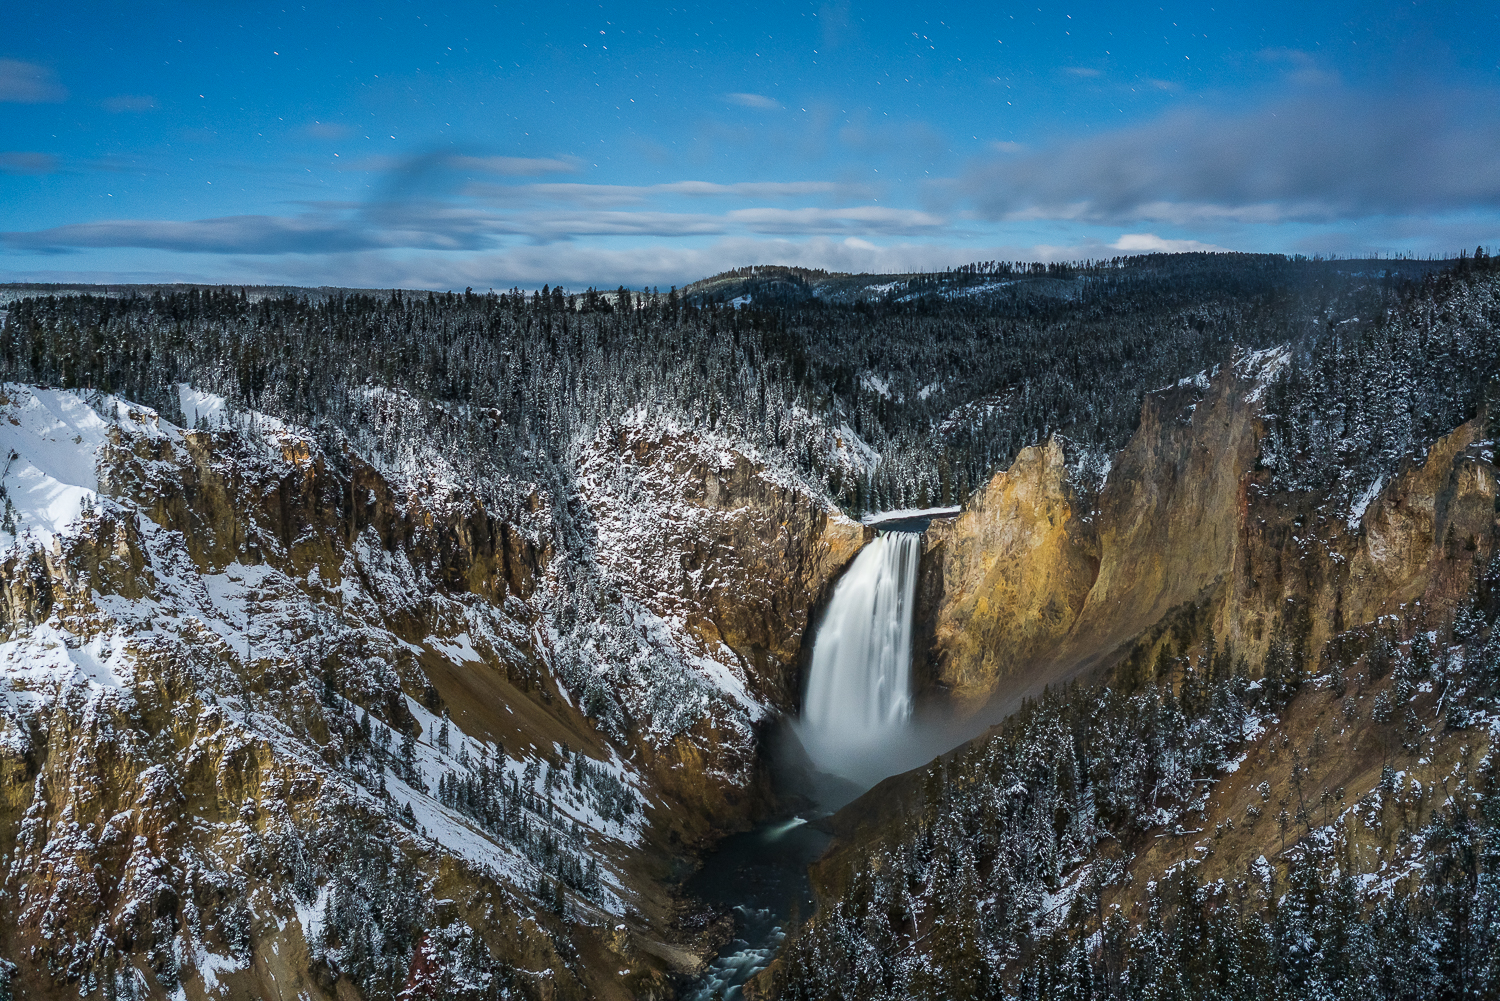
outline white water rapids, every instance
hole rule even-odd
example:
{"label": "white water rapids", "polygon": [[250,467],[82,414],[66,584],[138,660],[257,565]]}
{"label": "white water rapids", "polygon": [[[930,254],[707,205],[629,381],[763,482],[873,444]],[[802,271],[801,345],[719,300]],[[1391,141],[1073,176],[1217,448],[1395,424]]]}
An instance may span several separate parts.
{"label": "white water rapids", "polygon": [[866,785],[889,773],[885,763],[904,746],[912,707],[911,684],[912,625],[922,536],[917,533],[893,531],[879,535],[857,557],[837,585],[815,639],[803,714],[796,730],[811,759],[820,769]]}

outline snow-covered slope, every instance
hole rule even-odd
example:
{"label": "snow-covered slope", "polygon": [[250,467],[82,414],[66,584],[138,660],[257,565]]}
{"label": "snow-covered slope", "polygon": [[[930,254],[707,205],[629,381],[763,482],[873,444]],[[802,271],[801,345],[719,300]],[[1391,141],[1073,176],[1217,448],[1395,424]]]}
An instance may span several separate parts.
{"label": "snow-covered slope", "polygon": [[[182,386],[180,407],[195,431],[112,396],[7,384],[0,395],[5,515],[0,541],[0,768],[7,780],[0,835],[7,852],[0,936],[36,964],[0,973],[27,997],[94,982],[199,997],[261,996],[276,984],[312,998],[424,976],[483,985],[503,975],[526,994],[546,980],[567,996],[598,994],[606,967],[611,990],[641,991],[697,961],[691,938],[629,961],[576,965],[566,955],[669,936],[670,894],[655,882],[668,831],[702,837],[701,813],[754,782],[754,721],[767,711],[753,671],[693,595],[713,588],[689,572],[677,602],[628,554],[642,544],[681,564],[672,547],[706,527],[657,481],[622,499],[594,477],[606,453],[597,452],[580,485],[598,513],[596,547],[570,550],[552,542],[547,498],[498,515],[443,480],[437,464],[383,472],[352,454],[330,454],[308,433],[254,413],[231,414],[220,399]],[[587,580],[622,588],[613,599],[590,583],[597,614],[580,622],[567,584]],[[619,709],[603,713],[557,673],[601,678],[594,696]],[[738,517],[734,508],[707,515],[727,527]],[[684,754],[699,762],[696,776],[681,775]],[[703,447],[733,463],[727,442]],[[677,518],[681,534],[650,541]]]}

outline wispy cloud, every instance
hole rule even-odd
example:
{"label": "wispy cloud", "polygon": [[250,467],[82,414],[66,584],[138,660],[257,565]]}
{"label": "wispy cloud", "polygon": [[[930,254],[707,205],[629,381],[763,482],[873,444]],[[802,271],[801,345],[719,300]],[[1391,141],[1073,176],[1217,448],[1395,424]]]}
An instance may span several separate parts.
{"label": "wispy cloud", "polygon": [[15,151],[11,152],[0,152],[0,173],[28,175],[40,175],[53,173],[57,168],[57,159],[49,154],[38,152]]}
{"label": "wispy cloud", "polygon": [[503,156],[453,156],[446,161],[446,165],[456,170],[507,176],[543,176],[549,174],[578,172],[580,166],[577,161],[554,158],[530,158]]}
{"label": "wispy cloud", "polygon": [[767,96],[753,93],[736,92],[723,95],[727,101],[738,106],[760,110],[776,110],[782,107],[779,101]]}
{"label": "wispy cloud", "polygon": [[68,92],[58,81],[54,71],[42,65],[10,59],[0,59],[0,102],[21,103],[59,103],[67,98]]}
{"label": "wispy cloud", "polygon": [[581,168],[580,162],[574,158],[552,157],[520,157],[437,152],[422,155],[401,157],[380,155],[352,158],[339,165],[342,170],[389,174],[394,181],[444,172],[471,175],[477,174],[510,177],[529,177],[577,173]]}
{"label": "wispy cloud", "polygon": [[499,204],[525,204],[556,203],[596,207],[638,205],[657,198],[678,196],[687,198],[757,200],[820,197],[838,200],[865,200],[876,196],[875,190],[871,185],[825,181],[761,182],[742,182],[727,184],[698,181],[680,181],[638,186],[574,183],[539,183],[515,185],[475,184],[464,189],[464,193]]}
{"label": "wispy cloud", "polygon": [[1206,252],[1226,252],[1227,248],[1190,239],[1165,239],[1151,233],[1123,234],[1110,246],[1114,249],[1128,252],[1143,253],[1155,252],[1170,253]]}
{"label": "wispy cloud", "polygon": [[554,241],[586,236],[698,236],[724,234],[728,228],[727,220],[717,215],[642,211],[578,211],[574,212],[536,212],[489,216],[486,224],[496,233],[525,237],[538,241]]}
{"label": "wispy cloud", "polygon": [[1336,84],[1339,78],[1337,74],[1325,69],[1314,55],[1304,50],[1282,47],[1262,49],[1255,56],[1262,62],[1270,64],[1278,64],[1286,68],[1285,79],[1293,83],[1304,86],[1324,86]]}
{"label": "wispy cloud", "polygon": [[791,209],[759,208],[736,210],[727,213],[728,220],[756,233],[781,234],[822,234],[857,233],[861,235],[907,235],[938,230],[948,225],[946,219],[929,213],[914,210],[873,206],[859,206],[838,209],[802,208]]}
{"label": "wispy cloud", "polygon": [[303,130],[309,135],[317,139],[334,140],[341,140],[354,134],[352,128],[345,124],[316,120],[304,126]]}
{"label": "wispy cloud", "polygon": [[652,186],[652,190],[694,197],[727,197],[751,199],[820,196],[832,196],[848,198],[868,198],[872,189],[867,185],[822,181],[765,182],[739,182],[724,184],[699,181],[679,181]]}
{"label": "wispy cloud", "polygon": [[[864,183],[822,180],[715,182],[689,179],[648,185],[606,185],[551,181],[508,183],[498,180],[577,172],[581,164],[571,157],[517,157],[443,151],[408,157],[353,159],[338,169],[379,174],[374,196],[360,202],[306,202],[297,215],[254,214],[183,220],[141,218],[106,220],[0,234],[0,245],[14,251],[57,253],[85,249],[130,248],[218,255],[322,255],[384,250],[488,251],[522,241],[539,245],[588,238],[693,238],[741,235],[886,237],[935,233],[949,224],[933,213],[884,205],[850,204],[875,200],[879,191]],[[54,166],[40,154],[14,153],[0,160],[0,170],[37,172]],[[684,203],[714,204],[712,211],[684,211]]]}
{"label": "wispy cloud", "polygon": [[838,137],[846,147],[868,155],[894,155],[917,159],[928,158],[946,153],[949,146],[947,138],[928,123],[920,120],[857,119],[839,129]]}
{"label": "wispy cloud", "polygon": [[734,210],[722,214],[588,209],[496,212],[466,204],[418,201],[371,204],[352,211],[329,206],[297,216],[246,215],[195,220],[111,220],[61,226],[38,231],[0,233],[0,244],[14,250],[56,252],[84,248],[139,248],[194,253],[258,255],[328,254],[377,249],[486,250],[517,237],[535,243],[551,243],[583,237],[697,237],[736,234],[885,236],[930,233],[947,225],[943,218],[920,211],[870,206],[784,209],[762,207]]}
{"label": "wispy cloud", "polygon": [[238,216],[188,221],[146,220],[111,220],[61,226],[39,231],[0,233],[0,243],[10,248],[47,251],[87,248],[126,247],[217,254],[229,253],[244,254],[320,253],[374,248],[381,245],[356,229],[327,218],[311,217]]}
{"label": "wispy cloud", "polygon": [[1232,115],[1192,111],[1171,113],[1144,124],[975,163],[953,187],[991,219],[1057,219],[1099,223],[1150,221],[1190,222],[1216,218],[1241,222],[1314,221],[1500,206],[1500,100],[1492,93],[1445,98],[1397,95],[1378,100],[1333,88]]}
{"label": "wispy cloud", "polygon": [[107,99],[102,102],[102,107],[113,113],[140,112],[152,110],[158,106],[154,97],[142,95],[118,95]]}

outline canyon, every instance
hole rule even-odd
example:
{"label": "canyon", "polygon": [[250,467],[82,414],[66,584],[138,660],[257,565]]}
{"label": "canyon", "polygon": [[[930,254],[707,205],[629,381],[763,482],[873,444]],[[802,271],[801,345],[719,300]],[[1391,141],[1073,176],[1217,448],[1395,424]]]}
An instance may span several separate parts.
{"label": "canyon", "polygon": [[[736,412],[718,387],[671,406],[633,370],[597,382],[604,403],[583,402],[567,345],[634,356],[604,334],[673,338],[666,309],[593,319],[471,296],[413,305],[393,295],[388,303],[342,302],[348,316],[518,316],[539,329],[535,358],[562,358],[546,438],[527,400],[456,404],[351,375],[323,414],[236,397],[211,377],[173,381],[148,405],[117,391],[15,378],[0,392],[0,790],[0,986],[13,997],[598,998],[823,997],[845,989],[817,971],[839,970],[852,997],[937,996],[982,973],[994,991],[1026,994],[1048,948],[1117,986],[1129,944],[1163,914],[1159,887],[1302,879],[1313,859],[1359,879],[1367,909],[1406,898],[1455,810],[1486,817],[1497,717],[1490,674],[1499,500],[1488,389],[1443,420],[1372,459],[1321,459],[1296,408],[1313,352],[1340,324],[1267,348],[1221,345],[1216,358],[1140,395],[1126,434],[1083,441],[1059,430],[1033,436],[970,490],[949,455],[915,488],[891,471],[920,450],[875,452],[858,432],[900,401],[878,382],[853,414],[740,376]],[[758,360],[786,334],[770,319],[708,304],[692,314],[713,350]],[[1495,314],[1495,282],[1437,288],[1403,310],[1442,331]],[[460,323],[447,346],[464,359],[493,348],[503,371],[522,365]],[[208,303],[261,329],[271,307],[229,294]],[[230,352],[253,385],[258,341]],[[1448,358],[1470,344],[1457,334],[1419,357]],[[1016,395],[982,397],[982,412],[1008,414]],[[1210,327],[1191,313],[1184,338]]]}

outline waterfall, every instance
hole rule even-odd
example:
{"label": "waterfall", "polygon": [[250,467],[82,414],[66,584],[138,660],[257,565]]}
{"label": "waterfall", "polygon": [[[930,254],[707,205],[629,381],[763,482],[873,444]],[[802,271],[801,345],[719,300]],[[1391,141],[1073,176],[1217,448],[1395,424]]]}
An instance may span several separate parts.
{"label": "waterfall", "polygon": [[921,534],[893,531],[879,535],[859,555],[837,585],[815,639],[803,714],[796,730],[813,761],[826,772],[866,781],[901,738],[911,712],[911,650],[916,581],[921,550]]}
{"label": "waterfall", "polygon": [[[821,775],[812,777],[818,815],[825,815],[886,776],[910,768],[932,755],[912,724],[911,658],[914,605],[922,535],[916,532],[887,531],[866,546],[839,581],[815,636],[803,715],[791,725]],[[735,903],[736,933],[687,996],[696,1001],[717,997],[743,999],[742,985],[769,963],[785,939],[786,914],[793,898],[806,914],[814,907],[807,867],[824,852],[831,837],[807,815],[778,819],[754,832],[731,836],[693,878],[692,893],[720,903]]]}

